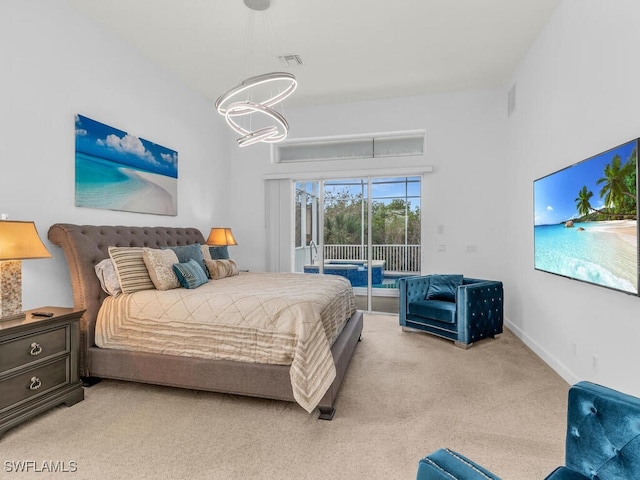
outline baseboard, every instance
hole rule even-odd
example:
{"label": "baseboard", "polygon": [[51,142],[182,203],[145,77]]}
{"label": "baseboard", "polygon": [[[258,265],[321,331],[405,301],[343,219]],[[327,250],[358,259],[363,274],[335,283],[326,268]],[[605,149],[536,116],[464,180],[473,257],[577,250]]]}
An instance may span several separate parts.
{"label": "baseboard", "polygon": [[570,385],[574,384],[583,379],[581,379],[561,362],[531,338],[517,326],[506,318],[504,320],[504,325],[529,348],[539,357],[562,378]]}

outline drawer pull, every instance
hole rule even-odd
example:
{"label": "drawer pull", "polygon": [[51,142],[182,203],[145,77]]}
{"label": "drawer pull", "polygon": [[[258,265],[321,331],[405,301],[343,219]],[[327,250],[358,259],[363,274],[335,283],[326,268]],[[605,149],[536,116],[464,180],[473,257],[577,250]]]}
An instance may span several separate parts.
{"label": "drawer pull", "polygon": [[35,342],[33,342],[30,347],[31,347],[30,351],[30,355],[35,356],[39,355],[42,351],[42,349],[41,345]]}
{"label": "drawer pull", "polygon": [[42,384],[39,378],[34,376],[34,377],[31,378],[29,388],[31,390],[36,390],[40,388]]}

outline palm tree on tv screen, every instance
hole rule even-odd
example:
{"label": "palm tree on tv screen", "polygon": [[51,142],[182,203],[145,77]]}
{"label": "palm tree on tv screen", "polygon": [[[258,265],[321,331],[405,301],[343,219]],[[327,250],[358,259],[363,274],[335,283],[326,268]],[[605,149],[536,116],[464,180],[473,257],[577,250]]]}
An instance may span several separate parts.
{"label": "palm tree on tv screen", "polygon": [[579,191],[577,199],[575,199],[576,203],[576,208],[579,214],[583,216],[589,214],[593,209],[590,204],[590,200],[593,195],[593,192],[589,191],[586,185]]}
{"label": "palm tree on tv screen", "polygon": [[626,182],[627,177],[631,175],[635,166],[635,162],[630,161],[623,165],[621,163],[621,159],[619,155],[615,155],[610,163],[605,166],[604,171],[604,176],[595,183],[600,184],[604,184],[600,192],[600,198],[603,198],[605,206],[612,208],[621,208],[624,202],[626,196],[635,199],[635,196],[630,192]]}

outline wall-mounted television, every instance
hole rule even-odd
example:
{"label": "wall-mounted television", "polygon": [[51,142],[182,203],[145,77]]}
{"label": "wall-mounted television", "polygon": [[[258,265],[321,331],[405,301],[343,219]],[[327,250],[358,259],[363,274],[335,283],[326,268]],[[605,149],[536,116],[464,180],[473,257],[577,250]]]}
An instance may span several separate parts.
{"label": "wall-mounted television", "polygon": [[637,177],[637,158],[639,139],[635,139],[534,181],[534,235],[535,269],[590,283],[638,296],[638,276]]}

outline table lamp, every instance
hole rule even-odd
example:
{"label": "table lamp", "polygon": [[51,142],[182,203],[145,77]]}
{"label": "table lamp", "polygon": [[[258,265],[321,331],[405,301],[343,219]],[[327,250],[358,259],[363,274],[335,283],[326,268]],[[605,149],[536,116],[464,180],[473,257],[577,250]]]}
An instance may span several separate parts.
{"label": "table lamp", "polygon": [[215,227],[211,229],[209,236],[206,241],[207,245],[214,246],[227,246],[231,245],[233,246],[238,245],[232,233],[230,228],[222,227]]}
{"label": "table lamp", "polygon": [[206,241],[206,244],[214,248],[210,248],[213,259],[225,259],[229,258],[227,247],[229,245],[233,246],[238,245],[232,233],[230,228],[222,227],[215,227],[211,229],[209,236]]}
{"label": "table lamp", "polygon": [[21,260],[26,259],[51,258],[51,255],[42,242],[37,232],[34,222],[24,221],[18,221],[0,220],[0,321],[18,318],[25,315],[22,311],[22,287]]}

